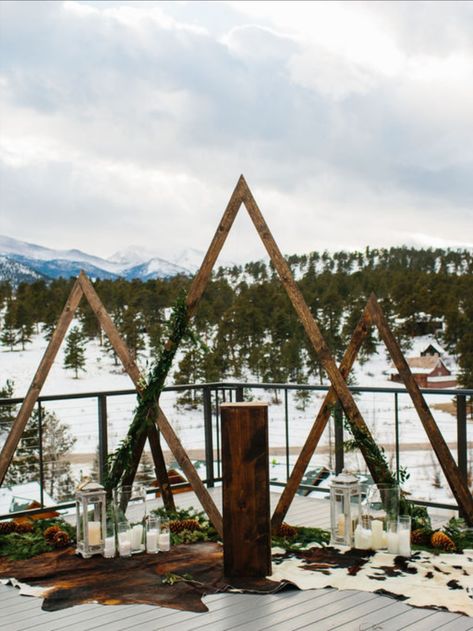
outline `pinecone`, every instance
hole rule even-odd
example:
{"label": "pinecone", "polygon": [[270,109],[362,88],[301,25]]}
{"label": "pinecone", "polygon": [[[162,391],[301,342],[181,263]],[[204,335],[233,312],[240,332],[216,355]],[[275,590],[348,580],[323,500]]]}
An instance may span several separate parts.
{"label": "pinecone", "polygon": [[53,543],[54,538],[56,534],[56,533],[61,532],[61,528],[57,525],[55,525],[48,527],[43,533],[45,538],[49,543]]}
{"label": "pinecone", "polygon": [[33,527],[32,523],[27,522],[23,522],[17,523],[19,522],[14,522],[15,530],[16,533],[21,534],[32,532],[33,528]]}
{"label": "pinecone", "polygon": [[193,531],[200,530],[200,526],[199,522],[195,519],[183,519],[181,520],[174,520],[169,522],[169,528],[172,533],[177,534],[185,530],[193,532]]}
{"label": "pinecone", "polygon": [[70,545],[71,541],[70,537],[69,536],[65,531],[59,530],[59,531],[55,533],[51,542],[55,547],[56,548],[60,549],[61,548],[65,548]]}
{"label": "pinecone", "polygon": [[279,537],[286,538],[293,538],[297,533],[297,529],[294,527],[284,522],[283,522],[279,528],[277,533]]}
{"label": "pinecone", "polygon": [[0,522],[0,535],[6,535],[11,533],[15,531],[15,523],[12,521],[4,521]]}
{"label": "pinecone", "polygon": [[411,532],[411,543],[415,545],[430,546],[431,540],[432,531],[423,528],[419,528]]}
{"label": "pinecone", "polygon": [[434,548],[441,549],[445,551],[452,552],[456,550],[455,544],[451,538],[443,532],[437,531],[432,534],[431,539],[431,544]]}

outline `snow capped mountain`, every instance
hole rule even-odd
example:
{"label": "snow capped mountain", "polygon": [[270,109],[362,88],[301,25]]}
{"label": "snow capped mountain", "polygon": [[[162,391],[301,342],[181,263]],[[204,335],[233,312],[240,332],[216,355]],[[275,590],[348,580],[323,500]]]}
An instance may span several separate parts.
{"label": "snow capped mountain", "polygon": [[33,282],[42,278],[44,278],[44,276],[33,269],[29,266],[11,259],[6,256],[0,255],[0,280],[7,281],[15,286],[21,282]]}
{"label": "snow capped mountain", "polygon": [[189,269],[158,257],[156,253],[137,246],[132,246],[122,251],[116,253],[109,259],[104,259],[75,249],[69,250],[57,250],[21,241],[4,236],[0,236],[0,255],[3,261],[0,267],[0,280],[8,280],[15,284],[23,281],[30,282],[37,278],[43,278],[76,277],[82,268],[92,278],[111,279],[120,278],[147,280],[154,278],[164,278],[180,274],[191,274]]}
{"label": "snow capped mountain", "polygon": [[156,278],[163,278],[175,276],[179,274],[189,275],[189,270],[157,257],[155,257],[143,263],[132,267],[128,269],[124,269],[122,273],[124,277],[130,280],[134,278],[139,278],[144,281]]}

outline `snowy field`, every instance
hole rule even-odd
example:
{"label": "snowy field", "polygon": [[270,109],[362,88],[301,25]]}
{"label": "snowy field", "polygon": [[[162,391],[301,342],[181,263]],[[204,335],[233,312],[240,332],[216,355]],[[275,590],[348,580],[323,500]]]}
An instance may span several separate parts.
{"label": "snowy field", "polygon": [[[405,487],[415,498],[452,503],[452,496],[418,417],[408,395],[400,394],[398,407],[400,424],[401,465],[407,467],[410,477]],[[54,395],[132,389],[131,380],[95,342],[87,345],[86,373],[81,371],[79,379],[74,379],[73,373],[63,368],[63,347],[60,351],[42,391],[42,395]],[[77,439],[71,459],[75,476],[89,472],[98,443],[97,400],[91,397],[67,401],[59,401],[46,404],[46,409],[54,411]],[[366,393],[355,397],[361,412],[377,442],[385,446],[389,463],[394,470],[395,418],[394,393]],[[16,397],[24,397],[47,344],[39,334],[24,351],[0,350],[0,386],[8,379],[14,380]],[[190,450],[192,459],[203,459],[204,445],[203,409],[190,410],[176,406],[176,393],[166,392],[162,394],[161,405],[185,447]],[[272,391],[255,390],[252,394],[248,389],[245,395],[269,402],[271,465],[270,478],[285,481],[287,470],[285,451],[284,392],[279,392],[280,404],[274,404]],[[297,409],[291,390],[288,397],[290,461],[289,469],[295,461],[324,398],[324,392],[314,392],[305,410]],[[135,396],[108,397],[109,451],[113,450],[126,433],[136,402]],[[400,387],[388,380],[386,373],[389,365],[384,348],[380,346],[377,354],[362,366],[356,365],[354,372],[356,385],[362,387]],[[451,413],[437,409],[431,409],[437,422],[456,459],[456,417]],[[322,465],[333,468],[334,461],[332,445],[333,427],[325,430],[317,455],[310,462],[310,469]],[[357,452],[345,456],[347,466],[354,470],[367,471],[362,458]],[[453,398],[446,395],[427,395],[428,404],[449,404]],[[417,338],[412,354],[417,354],[417,348],[425,344],[426,338]],[[473,427],[468,422],[468,441],[473,444]],[[214,416],[214,449],[218,444],[218,435]],[[142,369],[146,372],[147,357],[142,355],[140,362]],[[473,448],[469,448],[469,465],[473,460]]]}

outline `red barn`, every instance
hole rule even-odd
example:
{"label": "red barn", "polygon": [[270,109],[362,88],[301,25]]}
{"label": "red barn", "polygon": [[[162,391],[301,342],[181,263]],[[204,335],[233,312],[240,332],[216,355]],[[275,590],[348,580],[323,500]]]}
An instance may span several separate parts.
{"label": "red barn", "polygon": [[[449,388],[457,386],[457,380],[439,356],[433,356],[428,355],[420,357],[405,358],[417,383],[422,388]],[[398,373],[393,371],[391,375],[391,380],[397,382],[402,381]]]}

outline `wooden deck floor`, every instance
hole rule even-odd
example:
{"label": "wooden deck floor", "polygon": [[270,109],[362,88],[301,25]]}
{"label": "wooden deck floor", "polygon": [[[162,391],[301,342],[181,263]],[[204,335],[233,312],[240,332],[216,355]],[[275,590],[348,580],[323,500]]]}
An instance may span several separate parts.
{"label": "wooden deck floor", "polygon": [[[189,631],[196,630],[217,631],[295,631],[300,629],[322,631],[399,631],[403,629],[414,631],[473,631],[473,618],[425,609],[414,608],[388,597],[363,592],[326,589],[302,591],[287,591],[273,595],[221,594],[204,597],[210,612],[200,614],[142,605],[114,606],[84,605],[57,612],[42,612],[40,599],[19,596],[15,588],[0,585],[0,629],[7,631],[89,631],[93,630],[108,631]],[[329,524],[328,501],[296,496],[287,518],[288,522],[295,525],[317,526],[327,528]],[[178,507],[200,506],[193,492],[176,496]],[[217,503],[221,501],[219,488],[211,490]],[[273,505],[277,500],[277,494],[272,494]]]}

